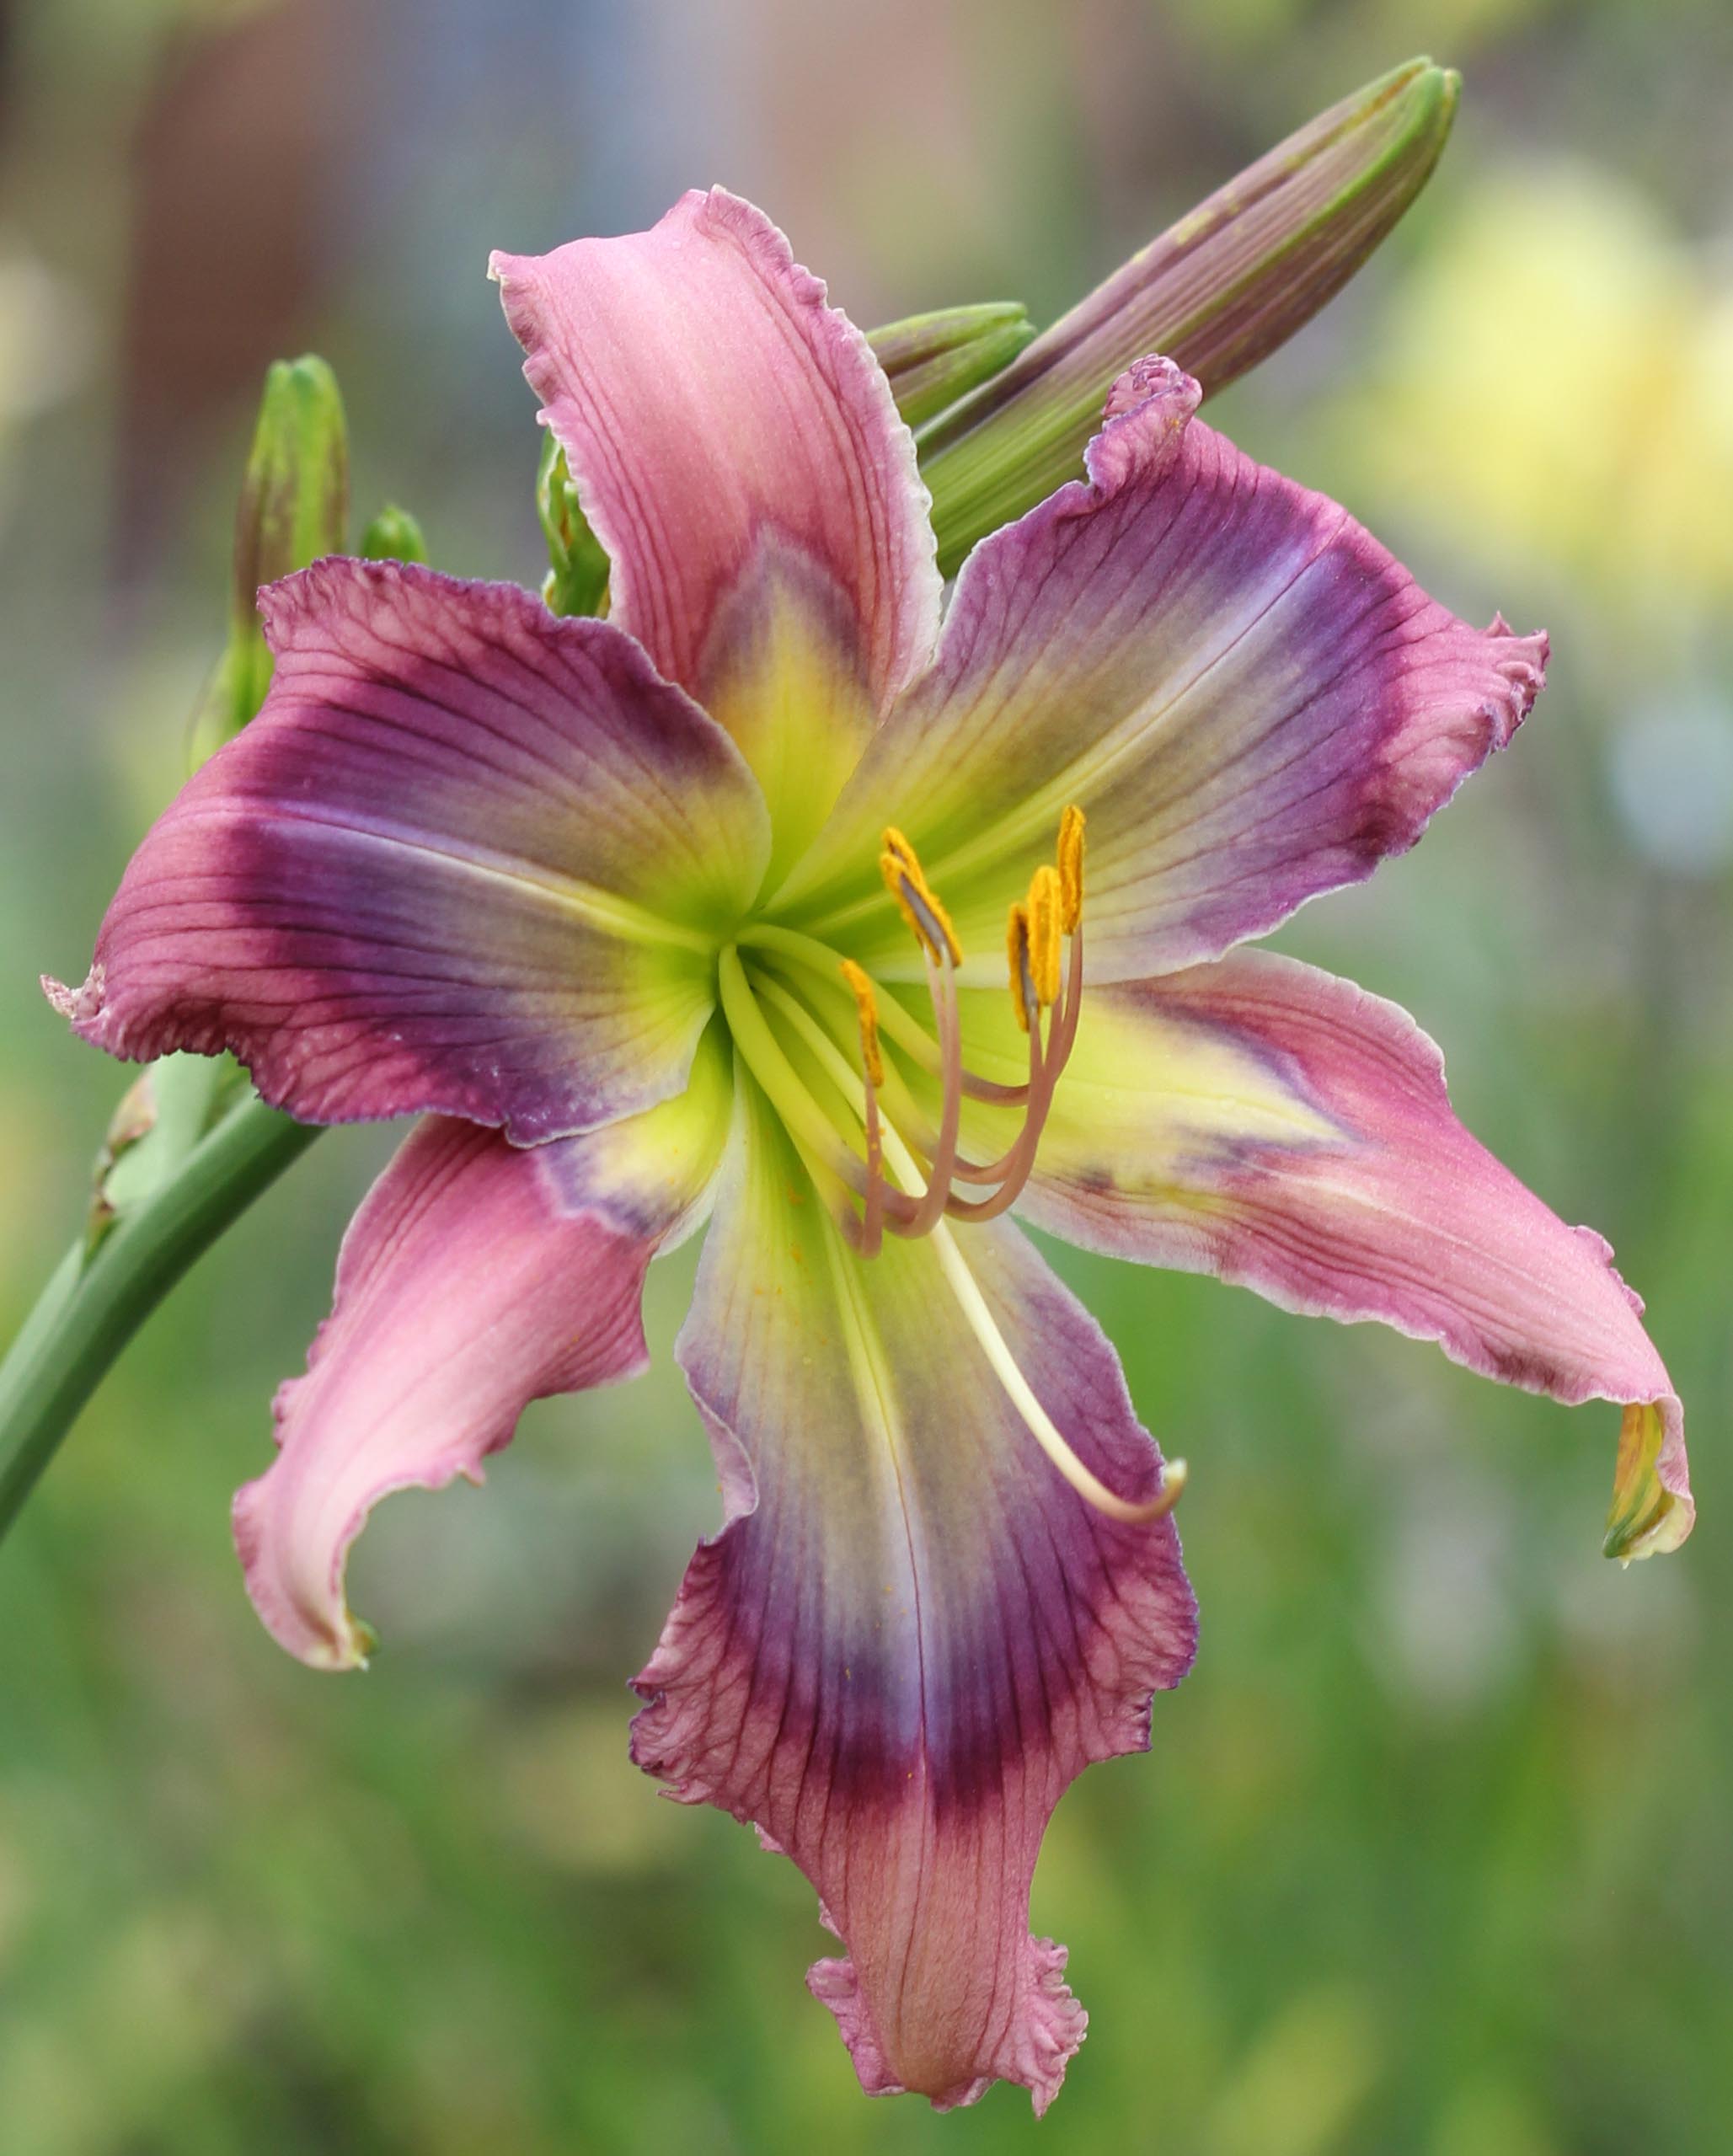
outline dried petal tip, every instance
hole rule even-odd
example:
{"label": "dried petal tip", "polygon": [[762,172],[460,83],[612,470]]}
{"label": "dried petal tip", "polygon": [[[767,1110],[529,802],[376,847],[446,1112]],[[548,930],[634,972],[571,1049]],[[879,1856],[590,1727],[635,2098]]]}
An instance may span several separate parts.
{"label": "dried petal tip", "polygon": [[1274,351],[1327,302],[1393,228],[1431,174],[1449,133],[1461,88],[1457,74],[1419,58],[1382,78],[1319,116],[1224,186],[1119,270],[998,374],[923,427],[917,441],[923,474],[932,494],[942,571],[949,576],[979,538],[1014,519],[1076,473],[1111,384],[1141,355],[1167,353],[1212,393]]}
{"label": "dried petal tip", "polygon": [[1644,1557],[1673,1551],[1687,1538],[1694,1522],[1695,1509],[1684,1479],[1682,1439],[1676,1426],[1680,1419],[1677,1402],[1666,1399],[1627,1404],[1623,1415],[1603,1552],[1625,1565]]}

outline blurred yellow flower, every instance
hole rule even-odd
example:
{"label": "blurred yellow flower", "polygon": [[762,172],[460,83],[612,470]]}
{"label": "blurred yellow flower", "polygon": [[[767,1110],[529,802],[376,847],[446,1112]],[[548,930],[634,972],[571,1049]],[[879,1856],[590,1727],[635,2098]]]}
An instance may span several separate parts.
{"label": "blurred yellow flower", "polygon": [[1597,602],[1650,618],[1700,612],[1733,590],[1733,281],[1679,238],[1645,195],[1607,171],[1562,163],[1511,168],[1480,185],[1455,219],[1441,228],[1391,311],[1384,362],[1371,390],[1340,415],[1343,452],[1382,494],[1425,504],[1425,515],[1484,563],[1539,560],[1592,587]]}
{"label": "blurred yellow flower", "polygon": [[29,252],[0,249],[0,441],[15,428],[63,400],[82,381],[88,365],[88,328],[78,293]]}

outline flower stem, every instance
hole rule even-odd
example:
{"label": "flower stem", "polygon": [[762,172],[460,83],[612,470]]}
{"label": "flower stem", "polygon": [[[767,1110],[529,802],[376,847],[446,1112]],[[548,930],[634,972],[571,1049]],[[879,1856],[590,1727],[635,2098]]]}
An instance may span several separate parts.
{"label": "flower stem", "polygon": [[218,1121],[168,1182],[116,1223],[88,1260],[81,1243],[62,1260],[0,1367],[0,1536],[6,1533],[81,1410],[126,1343],[198,1258],[319,1134],[318,1127],[298,1124],[250,1094]]}

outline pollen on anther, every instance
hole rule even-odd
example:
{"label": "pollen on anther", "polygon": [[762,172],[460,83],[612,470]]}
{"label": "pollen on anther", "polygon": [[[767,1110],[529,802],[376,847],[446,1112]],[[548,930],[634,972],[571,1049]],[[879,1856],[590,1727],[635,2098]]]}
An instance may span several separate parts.
{"label": "pollen on anther", "polygon": [[1028,909],[1023,903],[1014,902],[1008,910],[1006,941],[1009,989],[1014,1007],[1020,1029],[1027,1034],[1030,1025],[1030,923]]}
{"label": "pollen on anther", "polygon": [[853,960],[840,960],[840,971],[855,998],[858,1009],[863,1061],[868,1078],[875,1088],[884,1085],[885,1069],[879,1035],[875,987],[869,976]]}
{"label": "pollen on anther", "polygon": [[963,954],[949,913],[931,888],[911,843],[897,828],[888,826],[883,832],[880,865],[883,878],[905,921],[924,951],[937,964],[948,955],[953,965],[961,965]]}
{"label": "pollen on anther", "polygon": [[1036,998],[1044,1008],[1057,1002],[1061,985],[1062,889],[1060,872],[1046,864],[1035,870],[1025,903],[1030,972]]}
{"label": "pollen on anther", "polygon": [[1057,844],[1057,864],[1061,890],[1061,928],[1065,934],[1074,933],[1080,923],[1083,902],[1085,837],[1085,816],[1081,808],[1074,805],[1066,807],[1062,818]]}

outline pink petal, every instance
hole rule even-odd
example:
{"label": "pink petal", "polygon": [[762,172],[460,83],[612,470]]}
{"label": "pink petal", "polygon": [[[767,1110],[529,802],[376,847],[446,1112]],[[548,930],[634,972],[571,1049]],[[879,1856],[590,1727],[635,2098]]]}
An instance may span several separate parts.
{"label": "pink petal", "polygon": [[931,657],[941,590],[912,439],[870,349],[761,211],[720,190],[686,195],[650,233],[575,242],[538,259],[496,254],[491,265],[547,422],[565,450],[587,517],[612,557],[611,618],[641,640],[664,675],[688,689],[735,734],[771,798],[779,845],[810,837],[885,703]]}
{"label": "pink petal", "polygon": [[[1152,1690],[1177,1683],[1194,1653],[1195,1609],[1171,1524],[1122,1527],[1088,1508],[1038,1452],[944,1283],[932,1244],[892,1243],[870,1264],[846,1252],[762,1103],[746,1099],[679,1353],[711,1434],[725,1492],[725,1525],[696,1553],[655,1655],[636,1683],[649,1704],[634,1726],[634,1756],[685,1800],[711,1802],[752,1823],[811,1880],[848,1958],[819,1962],[808,1982],[834,2013],[868,2091],[917,2090],[942,2107],[974,2100],[994,2077],[1023,2084],[1044,2109],[1083,2031],[1084,2017],[1062,1982],[1063,1950],[1029,1935],[1030,1880],[1051,1807],[1084,1764],[1147,1745]],[[1134,1415],[1110,1345],[1024,1238],[1009,1225],[971,1231],[960,1247],[1035,1393],[1094,1470],[1132,1499],[1154,1490],[1159,1457]]]}
{"label": "pink petal", "polygon": [[725,1126],[725,1073],[714,1056],[689,1095],[591,1136],[523,1152],[468,1122],[431,1117],[419,1124],[373,1187],[344,1239],[333,1313],[315,1340],[306,1375],[281,1387],[275,1407],[279,1455],[266,1473],[238,1495],[233,1522],[249,1592],[267,1628],[288,1651],[317,1667],[348,1668],[364,1661],[372,1638],[347,1608],[344,1581],[348,1550],[377,1500],[404,1487],[441,1488],[460,1474],[479,1483],[484,1457],[505,1445],[529,1400],[635,1377],[645,1365],[639,1295],[650,1259],[700,1203]]}
{"label": "pink petal", "polygon": [[[1404,1012],[1346,982],[1275,954],[1249,951],[1176,976],[1102,990],[1086,999],[1075,1058],[1062,1083],[1022,1210],[1038,1224],[1085,1246],[1147,1263],[1217,1273],[1289,1308],[1351,1320],[1375,1319],[1428,1340],[1472,1370],[1572,1404],[1599,1398],[1627,1404],[1608,1552],[1628,1558],[1677,1547],[1693,1521],[1678,1399],[1601,1236],[1565,1225],[1463,1129],[1451,1110],[1439,1051]],[[971,998],[974,1036],[1009,1028],[985,995]]]}
{"label": "pink petal", "polygon": [[825,832],[778,893],[778,913],[828,939],[842,934],[862,962],[917,976],[919,961],[874,870],[879,831],[889,822],[906,832],[957,924],[980,981],[997,977],[1006,907],[1051,849],[1062,808],[1076,801],[1089,816],[1089,962],[1094,980],[1137,977],[1205,959],[1275,925],[1311,895],[1367,877],[1382,857],[1406,848],[1467,773],[1509,739],[1539,688],[1546,640],[1471,629],[1425,596],[1391,555],[1334,503],[1254,464],[1192,415],[1198,387],[1164,361],[1148,361],[1121,380],[1088,457],[1088,474],[976,548],[960,575],[935,668],[875,737]]}
{"label": "pink petal", "polygon": [[315,1122],[436,1111],[507,1127],[528,1142],[624,1115],[680,1091],[714,1002],[714,947],[757,888],[768,844],[762,799],[730,741],[682,692],[659,680],[632,640],[604,623],[557,621],[516,587],[464,583],[421,569],[331,559],[268,590],[261,600],[277,670],[262,714],[186,786],[138,849],[103,926],[84,987],[56,994],[81,1035],[117,1056],[147,1060],[173,1049],[237,1052],[268,1099]]}

